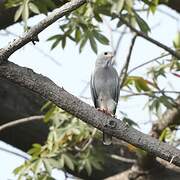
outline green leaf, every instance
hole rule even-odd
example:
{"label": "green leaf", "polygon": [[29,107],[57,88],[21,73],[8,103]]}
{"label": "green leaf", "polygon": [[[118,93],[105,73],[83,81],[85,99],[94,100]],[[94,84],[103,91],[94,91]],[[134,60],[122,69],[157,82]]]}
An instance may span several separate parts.
{"label": "green leaf", "polygon": [[177,33],[174,39],[173,44],[176,49],[180,49],[180,31],[178,32]]}
{"label": "green leaf", "polygon": [[53,36],[52,36],[46,40],[49,41],[59,39],[60,39],[64,36],[63,35],[57,34]]}
{"label": "green leaf", "polygon": [[112,2],[112,6],[111,11],[112,13],[119,14],[121,11],[124,5],[125,0],[124,2],[124,0],[119,0],[115,2]]}
{"label": "green leaf", "polygon": [[96,169],[98,170],[102,170],[103,169],[101,165],[98,161],[91,161],[92,166]]}
{"label": "green leaf", "polygon": [[77,44],[81,39],[81,33],[80,28],[77,28],[75,32],[75,40]]}
{"label": "green leaf", "polygon": [[101,17],[98,13],[97,14],[95,10],[94,13],[94,18],[99,22],[103,22],[102,18]]}
{"label": "green leaf", "polygon": [[45,123],[49,122],[50,119],[53,114],[53,113],[56,108],[56,106],[52,106],[50,110],[46,113],[44,118],[44,122],[47,122]]}
{"label": "green leaf", "polygon": [[88,39],[86,35],[85,38],[84,36],[80,43],[80,45],[79,52],[81,53],[83,48],[85,45]]}
{"label": "green leaf", "polygon": [[52,169],[52,167],[48,160],[49,159],[44,159],[43,162],[45,168],[49,175],[51,175]]}
{"label": "green leaf", "polygon": [[26,0],[25,1],[23,5],[22,17],[24,22],[28,22],[27,21],[29,17],[29,12],[28,1]]}
{"label": "green leaf", "polygon": [[168,127],[164,129],[161,134],[159,138],[160,141],[164,141],[166,139],[170,138],[172,134],[172,132],[170,128]]}
{"label": "green leaf", "polygon": [[23,165],[20,166],[14,169],[13,172],[15,175],[19,174],[21,170],[22,171],[25,167],[24,163]]}
{"label": "green leaf", "polygon": [[58,45],[61,40],[60,37],[58,40],[57,38],[53,44],[52,43],[51,50],[58,46]]}
{"label": "green leaf", "polygon": [[14,16],[14,20],[15,22],[19,19],[22,14],[23,8],[22,4],[20,7],[19,5],[19,7],[16,11],[15,15]]}
{"label": "green leaf", "polygon": [[135,126],[139,128],[139,125],[131,119],[130,119],[126,117],[124,117],[122,121],[125,123],[126,123],[130,126]]}
{"label": "green leaf", "polygon": [[162,95],[159,99],[159,100],[165,107],[169,108],[169,109],[173,107],[173,104],[169,101],[167,97],[163,96]]}
{"label": "green leaf", "polygon": [[50,107],[52,104],[52,102],[51,101],[47,101],[41,108],[40,111],[43,111]]}
{"label": "green leaf", "polygon": [[30,10],[36,14],[40,14],[40,12],[38,8],[34,3],[30,2],[29,5]]}
{"label": "green leaf", "polygon": [[109,40],[103,35],[97,31],[95,29],[93,32],[94,37],[101,43],[105,45],[108,45],[109,44]]}
{"label": "green leaf", "polygon": [[92,49],[97,55],[97,46],[96,41],[95,41],[93,36],[89,36],[89,41]]}
{"label": "green leaf", "polygon": [[40,167],[42,162],[42,159],[39,159],[33,163],[31,167],[33,172],[35,173],[35,175],[40,171]]}
{"label": "green leaf", "polygon": [[66,44],[66,36],[64,36],[61,41],[62,45],[63,50],[64,49]]}
{"label": "green leaf", "polygon": [[65,165],[71,170],[75,170],[73,169],[75,168],[73,162],[70,157],[65,154],[62,154],[61,158],[65,159],[64,160]]}
{"label": "green leaf", "polygon": [[85,162],[84,166],[88,174],[88,176],[90,176],[92,172],[92,167],[88,159],[86,159]]}
{"label": "green leaf", "polygon": [[141,31],[147,34],[150,30],[150,29],[147,23],[134,11],[134,14],[139,27],[140,27]]}
{"label": "green leaf", "polygon": [[138,84],[138,86],[140,89],[141,90],[146,91],[150,91],[151,90],[148,85],[146,80],[142,79],[144,78],[140,78],[136,80],[136,84]]}

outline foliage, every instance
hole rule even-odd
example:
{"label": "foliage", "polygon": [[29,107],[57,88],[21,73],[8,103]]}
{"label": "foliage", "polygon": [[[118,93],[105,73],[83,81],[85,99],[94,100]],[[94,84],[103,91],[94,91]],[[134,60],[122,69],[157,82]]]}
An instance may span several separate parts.
{"label": "foliage", "polygon": [[[103,153],[101,149],[93,146],[93,139],[98,139],[100,133],[80,120],[65,112],[49,102],[41,110],[46,110],[46,114],[44,120],[50,127],[50,131],[45,145],[36,144],[28,151],[32,158],[19,167],[14,171],[20,179],[53,179],[52,172],[55,169],[60,169],[67,171],[85,172],[90,176],[94,168],[99,170],[103,168]],[[120,16],[131,25],[146,35],[152,30],[146,21],[141,17],[141,12],[136,9],[137,5],[140,9],[148,15],[156,12],[160,0],[91,0],[90,2],[61,19],[59,26],[59,33],[53,35],[46,40],[52,42],[51,49],[57,48],[60,44],[63,50],[67,45],[68,40],[72,41],[78,46],[81,53],[88,42],[95,53],[98,53],[98,45],[110,45],[110,39],[104,35],[102,26],[106,20],[114,23],[116,32],[122,29],[123,24],[120,19]],[[132,96],[140,95],[147,96],[147,106],[150,112],[157,116],[160,110],[165,108],[170,109],[176,107],[176,103],[173,97],[168,94],[166,90],[162,88],[159,79],[166,79],[170,74],[175,78],[180,78],[180,63],[177,58],[170,56],[165,59],[162,53],[160,57],[151,62],[149,67],[145,76],[127,74],[123,89],[127,94],[125,95],[126,99]],[[5,3],[6,8],[17,7],[14,17],[14,21],[23,20],[25,30],[28,30],[28,19],[33,14],[47,14],[48,11],[58,7],[53,0],[25,0],[7,0]],[[159,139],[170,143],[174,142],[175,136],[176,126],[165,128]],[[176,52],[180,50],[180,32],[178,31],[172,43]],[[122,120],[129,125],[138,127],[140,126],[126,115]],[[147,153],[130,145],[129,149],[135,150],[141,154]],[[60,6],[67,1],[63,1],[58,5]],[[141,64],[140,67],[145,65]]]}
{"label": "foliage", "polygon": [[98,134],[93,128],[88,126],[87,124],[67,113],[61,109],[50,103],[47,103],[42,109],[48,109],[45,116],[45,121],[50,125],[50,131],[46,142],[43,146],[39,144],[33,144],[32,148],[27,152],[31,155],[31,159],[26,161],[24,164],[17,168],[13,171],[18,175],[20,180],[23,176],[27,179],[47,179],[52,178],[51,174],[53,169],[63,169],[64,171],[68,169],[72,171],[78,171],[76,172],[86,171],[89,176],[93,169],[102,169],[103,158],[102,153],[100,149],[96,148],[92,145],[92,138],[98,138]]}

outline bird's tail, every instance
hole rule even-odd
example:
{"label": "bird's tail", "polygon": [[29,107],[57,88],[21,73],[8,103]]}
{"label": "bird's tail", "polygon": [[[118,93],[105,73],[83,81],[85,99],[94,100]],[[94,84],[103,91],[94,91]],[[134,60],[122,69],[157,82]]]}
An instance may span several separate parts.
{"label": "bird's tail", "polygon": [[112,136],[105,133],[103,133],[103,144],[106,145],[111,145],[112,143]]}

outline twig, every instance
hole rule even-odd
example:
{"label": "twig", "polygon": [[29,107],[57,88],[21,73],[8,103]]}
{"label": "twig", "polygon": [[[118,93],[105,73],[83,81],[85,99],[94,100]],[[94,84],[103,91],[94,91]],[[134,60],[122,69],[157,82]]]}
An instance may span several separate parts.
{"label": "twig", "polygon": [[140,31],[139,31],[129,24],[125,19],[120,16],[119,17],[119,18],[122,22],[123,23],[127,26],[134,32],[139,36],[142,37],[147,40],[156,45],[165,50],[178,59],[180,59],[180,53],[175,51],[167,46],[154,39],[150,37],[144,33]]}
{"label": "twig", "polygon": [[162,55],[156,58],[152,59],[148,61],[133,68],[128,72],[128,75],[138,69],[152,62],[157,61],[157,60],[167,56],[171,54],[168,53],[163,55]]}
{"label": "twig", "polygon": [[82,151],[86,150],[88,146],[92,143],[94,137],[97,131],[97,130],[98,129],[94,128],[90,139],[89,140],[82,149]]}
{"label": "twig", "polygon": [[45,115],[41,115],[37,116],[33,116],[25,118],[20,119],[6,123],[0,126],[0,131],[1,131],[14,126],[25,123],[37,120],[43,120],[44,116]]}
{"label": "twig", "polygon": [[118,155],[113,154],[110,156],[114,159],[122,161],[122,162],[131,163],[133,164],[137,162],[137,160],[133,159],[126,158]]}
{"label": "twig", "polygon": [[119,76],[120,82],[120,89],[123,87],[127,74],[128,69],[129,65],[132,52],[135,42],[135,41],[137,37],[137,35],[135,35],[132,39],[131,45],[130,46],[128,55],[125,63],[121,71]]}
{"label": "twig", "polygon": [[[138,96],[151,96],[152,97],[153,96],[154,98],[153,94],[162,94],[162,91],[148,91],[150,92],[145,92],[141,93],[143,92],[139,93],[129,92],[127,93],[132,93],[127,95],[121,96],[121,98],[125,97]],[[180,91],[163,91],[164,93],[171,94],[180,94]]]}
{"label": "twig", "polygon": [[0,150],[5,152],[11,154],[18,156],[26,160],[30,159],[29,158],[23,155],[13,151],[6,149],[7,148],[0,147]]}

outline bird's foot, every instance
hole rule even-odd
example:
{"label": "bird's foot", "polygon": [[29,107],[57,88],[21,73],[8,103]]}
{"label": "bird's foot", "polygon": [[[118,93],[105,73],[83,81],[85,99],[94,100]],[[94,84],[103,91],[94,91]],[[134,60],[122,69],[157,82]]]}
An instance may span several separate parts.
{"label": "bird's foot", "polygon": [[110,112],[109,111],[105,109],[97,108],[97,110],[102,112],[113,117],[115,117],[115,115]]}

